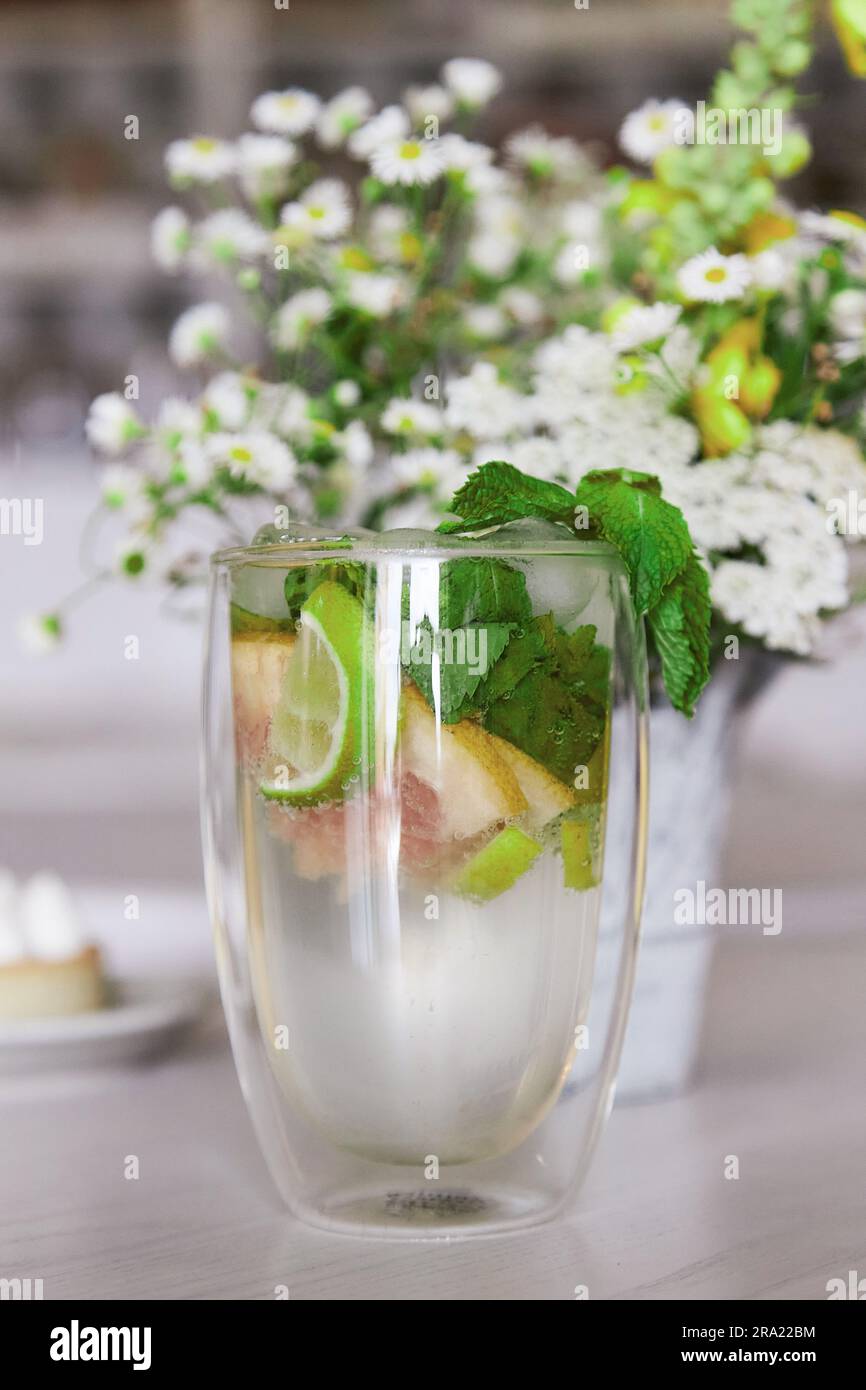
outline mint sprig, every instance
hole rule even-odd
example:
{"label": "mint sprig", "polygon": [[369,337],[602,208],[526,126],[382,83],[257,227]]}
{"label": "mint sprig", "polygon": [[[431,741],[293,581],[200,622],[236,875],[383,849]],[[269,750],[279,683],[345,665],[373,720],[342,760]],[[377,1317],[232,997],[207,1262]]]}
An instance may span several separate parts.
{"label": "mint sprig", "polygon": [[637,613],[646,618],[659,659],[666,690],[673,706],[690,718],[709,675],[709,634],[711,610],[708,576],[697,554],[683,514],[661,496],[661,483],[653,475],[625,469],[592,471],[584,476],[573,494],[560,485],[533,478],[504,461],[484,463],[457,491],[449,507],[461,520],[442,524],[440,530],[448,533],[483,530],[530,516],[567,524],[579,534],[597,536],[615,546],[624,563]]}

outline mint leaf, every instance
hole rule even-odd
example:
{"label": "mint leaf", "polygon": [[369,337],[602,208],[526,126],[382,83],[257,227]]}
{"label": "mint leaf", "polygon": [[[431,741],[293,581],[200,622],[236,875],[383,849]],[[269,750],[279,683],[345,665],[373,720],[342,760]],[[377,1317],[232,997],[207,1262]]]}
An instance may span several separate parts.
{"label": "mint leaf", "polygon": [[605,713],[583,703],[575,692],[554,674],[543,668],[535,668],[518,683],[509,696],[498,701],[487,711],[483,722],[487,729],[512,743],[538,761],[563,782],[572,787],[576,767],[588,763],[604,732]]}
{"label": "mint leaf", "polygon": [[[426,613],[409,636],[413,645],[403,666],[432,706],[438,703],[445,723],[456,722],[474,707],[470,701],[504,651],[513,632],[528,625],[532,614],[524,573],[497,559],[468,558],[444,562],[439,569],[438,613],[435,624]],[[408,589],[403,600],[403,620],[409,621],[411,602]]]}
{"label": "mint leaf", "polygon": [[645,613],[657,603],[667,587],[685,567],[693,554],[693,545],[686,522],[680,511],[661,497],[659,480],[649,475],[620,470],[590,472],[581,479],[576,492],[576,507],[586,507],[592,531],[618,548],[627,569],[633,598],[639,615]]}
{"label": "mint leaf", "polygon": [[708,637],[711,609],[708,575],[698,558],[692,555],[684,569],[648,614],[648,622],[661,663],[664,683],[672,704],[689,717],[693,715],[696,702],[709,677],[709,642]]}
{"label": "mint leaf", "polygon": [[505,462],[492,461],[483,465],[471,475],[457,492],[449,505],[449,510],[463,519],[458,522],[444,522],[438,529],[444,533],[480,529],[530,517],[536,517],[572,524],[575,500],[568,490],[558,484],[534,478]]}

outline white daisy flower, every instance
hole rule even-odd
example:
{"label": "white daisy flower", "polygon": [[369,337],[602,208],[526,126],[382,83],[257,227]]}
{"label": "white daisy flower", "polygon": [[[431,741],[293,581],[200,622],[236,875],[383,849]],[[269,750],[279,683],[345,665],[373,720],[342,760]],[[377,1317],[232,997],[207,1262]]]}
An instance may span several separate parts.
{"label": "white daisy flower", "polygon": [[226,467],[235,475],[270,491],[282,491],[293,481],[297,470],[297,462],[293,453],[283,440],[266,431],[238,433],[216,433],[207,440],[207,450],[214,464]]}
{"label": "white daisy flower", "polygon": [[298,201],[283,207],[280,216],[283,225],[303,229],[316,239],[331,240],[344,234],[351,224],[352,214],[348,188],[340,179],[323,179],[313,182]]}
{"label": "white daisy flower", "polygon": [[361,390],[357,383],[349,378],[336,382],[333,389],[335,402],[343,409],[349,409],[357,405],[361,397]]}
{"label": "white daisy flower", "polygon": [[181,483],[191,490],[197,490],[204,487],[210,482],[213,472],[213,465],[204,445],[200,440],[184,439],[179,445],[172,473],[175,481]]}
{"label": "white daisy flower", "polygon": [[38,656],[45,655],[56,649],[62,637],[62,623],[56,614],[26,614],[19,619],[17,630],[18,641],[22,647],[31,654]]}
{"label": "white daisy flower", "polygon": [[323,288],[315,287],[297,293],[285,302],[274,315],[271,326],[271,338],[276,348],[287,351],[299,348],[309,336],[313,329],[326,320],[331,311],[332,298]]}
{"label": "white daisy flower", "polygon": [[307,392],[295,385],[282,385],[262,384],[254,403],[249,423],[249,429],[271,431],[291,439],[297,443],[308,443],[312,439],[315,428],[311,412],[311,401]]}
{"label": "white daisy flower", "polygon": [[475,108],[487,104],[500,90],[503,84],[502,75],[494,65],[482,59],[456,58],[445,63],[442,72],[443,81],[461,106]]}
{"label": "white daisy flower", "polygon": [[509,322],[505,312],[498,304],[478,304],[468,306],[463,312],[462,318],[465,327],[470,334],[481,340],[493,340],[503,338],[509,331]]}
{"label": "white daisy flower", "polygon": [[439,149],[447,171],[465,173],[489,166],[494,156],[494,151],[490,147],[478,142],[473,142],[456,133],[448,133],[439,140]]}
{"label": "white daisy flower", "polygon": [[679,305],[663,302],[659,302],[649,306],[636,306],[627,311],[617,322],[612,334],[614,346],[621,352],[629,352],[668,336],[683,311]]}
{"label": "white daisy flower", "polygon": [[120,576],[131,581],[142,582],[155,577],[155,571],[164,557],[164,546],[153,538],[142,535],[125,537],[119,541],[115,549],[114,562],[114,570]]}
{"label": "white daisy flower", "polygon": [[171,329],[168,346],[170,355],[177,365],[184,368],[197,365],[224,349],[231,327],[229,315],[225,307],[217,302],[206,302],[194,306],[184,312],[177,320]]}
{"label": "white daisy flower", "polygon": [[179,270],[191,245],[191,228],[189,219],[183,210],[173,205],[161,210],[152,221],[150,234],[151,252],[154,260],[162,269],[170,273]]}
{"label": "white daisy flower", "polygon": [[575,143],[567,137],[551,137],[541,126],[536,124],[510,136],[506,143],[506,150],[511,160],[520,167],[539,177],[562,177],[586,172],[587,160]]}
{"label": "white daisy flower", "polygon": [[211,429],[215,425],[223,430],[239,430],[248,422],[255,386],[238,372],[228,371],[218,374],[209,381],[201,397],[201,405],[212,419]]}
{"label": "white daisy flower", "polygon": [[117,455],[125,451],[129,445],[146,433],[135,411],[128,401],[118,393],[105,393],[92,400],[85,424],[85,434],[92,447],[105,454]]}
{"label": "white daisy flower", "polygon": [[193,139],[179,140],[170,143],[165,152],[165,163],[170,179],[181,185],[188,183],[214,183],[233,175],[236,167],[236,154],[232,145],[228,142],[209,137],[198,137]]}
{"label": "white daisy flower", "polygon": [[373,102],[369,93],[361,86],[351,86],[334,97],[320,110],[316,123],[316,134],[320,144],[326,149],[334,149],[342,145],[351,134],[363,123],[367,121],[373,108]]}
{"label": "white daisy flower", "polygon": [[409,450],[401,455],[395,455],[391,461],[392,471],[397,482],[404,487],[422,487],[448,499],[462,484],[468,475],[469,470],[456,450],[426,447]]}
{"label": "white daisy flower", "polygon": [[380,426],[385,434],[411,436],[433,436],[442,433],[444,423],[441,409],[430,402],[399,398],[393,398],[386,407],[381,417]]}
{"label": "white daisy flower", "polygon": [[469,374],[451,381],[446,387],[445,422],[454,430],[464,429],[480,440],[507,435],[519,427],[526,415],[526,401],[518,392],[500,382],[496,368],[492,363],[480,362],[474,364]]}
{"label": "white daisy flower", "polygon": [[677,276],[679,287],[685,298],[692,301],[719,303],[740,298],[752,283],[752,273],[748,258],[740,254],[729,256],[722,255],[714,246],[687,261],[680,269]]}
{"label": "white daisy flower", "polygon": [[261,131],[289,136],[301,136],[311,129],[318,115],[321,105],[320,99],[312,93],[298,88],[293,88],[278,92],[272,91],[259,96],[254,102],[251,109],[251,118],[255,126]]}
{"label": "white daisy flower", "polygon": [[626,117],[619,131],[619,143],[624,152],[638,163],[650,164],[661,153],[673,145],[689,143],[689,135],[694,125],[694,114],[682,101],[675,99],[661,101],[650,99]]}
{"label": "white daisy flower", "polygon": [[113,464],[103,469],[100,481],[100,492],[103,503],[112,509],[119,510],[136,507],[144,496],[145,478],[139,470],[127,464]]}
{"label": "white daisy flower", "polygon": [[835,213],[825,214],[809,210],[801,212],[799,220],[803,232],[812,237],[849,244],[856,244],[866,241],[866,229],[857,223]]}
{"label": "white daisy flower", "polygon": [[264,255],[271,245],[269,236],[261,226],[239,208],[225,208],[211,214],[198,224],[194,232],[194,252],[196,260],[200,263],[232,264],[240,260],[252,260]]}
{"label": "white daisy flower", "polygon": [[455,104],[454,94],[438,83],[424,86],[413,85],[407,88],[403,96],[404,103],[415,126],[422,126],[430,119],[441,121],[448,120],[453,113]]}
{"label": "white daisy flower", "polygon": [[355,308],[376,318],[385,318],[397,310],[405,300],[406,292],[404,282],[396,276],[384,274],[364,272],[357,272],[347,275],[344,289],[345,297],[349,304]]}
{"label": "white daisy flower", "polygon": [[335,438],[335,442],[342,452],[348,464],[354,469],[361,471],[365,470],[373,460],[375,453],[375,448],[373,440],[365,425],[359,420],[353,420]]}
{"label": "white daisy flower", "polygon": [[289,171],[299,158],[296,144],[277,135],[257,134],[250,133],[242,136],[237,143],[237,160],[239,179],[245,195],[253,201],[263,197],[276,198],[283,194],[289,179]]}
{"label": "white daisy flower", "polygon": [[201,430],[202,418],[199,406],[181,397],[170,396],[163,399],[158,409],[154,433],[165,448],[170,450],[177,447],[184,436],[196,434]]}
{"label": "white daisy flower", "polygon": [[411,123],[407,112],[400,106],[392,105],[386,107],[350,135],[347,146],[349,152],[354,158],[367,161],[378,147],[385,143],[407,138],[411,130]]}
{"label": "white daisy flower", "polygon": [[437,140],[419,139],[398,139],[377,146],[370,158],[371,171],[379,181],[388,185],[400,184],[405,186],[429,184],[441,175],[445,168],[445,161]]}

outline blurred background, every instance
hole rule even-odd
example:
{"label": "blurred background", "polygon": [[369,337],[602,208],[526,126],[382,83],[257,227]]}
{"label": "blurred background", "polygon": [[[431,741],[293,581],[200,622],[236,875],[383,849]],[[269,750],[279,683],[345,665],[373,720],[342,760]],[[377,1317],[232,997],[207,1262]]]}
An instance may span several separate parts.
{"label": "blurred background", "polygon": [[[101,932],[125,961],[149,956],[166,894],[187,904],[188,930],[170,946],[184,958],[207,950],[197,819],[198,624],[165,617],[156,594],[121,589],[102,593],[74,614],[67,643],[56,656],[40,661],[22,655],[14,634],[20,612],[47,609],[79,580],[78,536],[96,497],[96,467],[84,449],[82,423],[88,400],[135,372],[142,383],[142,410],[177,386],[163,345],[171,321],[201,290],[157,272],[148,255],[149,219],[171,197],[163,182],[162,149],[171,138],[196,133],[234,136],[244,129],[251,99],[261,90],[295,84],[329,95],[354,82],[367,86],[377,100],[395,99],[407,83],[432,80],[450,55],[486,57],[504,69],[506,84],[480,131],[487,141],[534,120],[593,144],[602,162],[614,161],[616,132],[624,115],[650,96],[704,97],[731,41],[724,0],[594,0],[582,11],[569,0],[292,0],[285,10],[270,0],[0,1],[0,496],[44,498],[45,543],[28,547],[19,536],[0,536],[0,860],[20,873],[56,867],[87,893]],[[840,624],[832,665],[791,664],[769,687],[748,719],[728,861],[731,882],[797,888],[796,931],[850,926],[866,871],[862,846],[866,662],[862,624]],[[866,210],[864,88],[847,77],[836,44],[826,35],[808,83],[817,95],[806,112],[818,157],[790,191],[799,203]],[[133,927],[122,918],[123,895],[142,894],[142,921]],[[124,638],[139,637],[139,660],[125,659]],[[139,139],[124,139],[125,118],[138,117]]]}

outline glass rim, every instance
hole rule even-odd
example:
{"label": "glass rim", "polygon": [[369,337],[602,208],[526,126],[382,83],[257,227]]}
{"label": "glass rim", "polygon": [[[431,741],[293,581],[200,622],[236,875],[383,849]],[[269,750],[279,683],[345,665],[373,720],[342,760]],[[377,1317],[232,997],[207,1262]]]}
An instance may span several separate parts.
{"label": "glass rim", "polygon": [[313,560],[352,560],[369,563],[403,560],[441,560],[494,557],[521,559],[580,557],[605,559],[625,574],[625,569],[619,551],[608,542],[600,539],[578,537],[535,541],[514,536],[507,544],[501,535],[483,537],[441,536],[441,543],[428,545],[408,544],[404,547],[385,549],[375,545],[375,538],[351,538],[351,544],[339,544],[333,539],[291,541],[228,547],[210,554],[210,565],[214,568],[254,562],[276,565],[294,561],[304,563]]}

